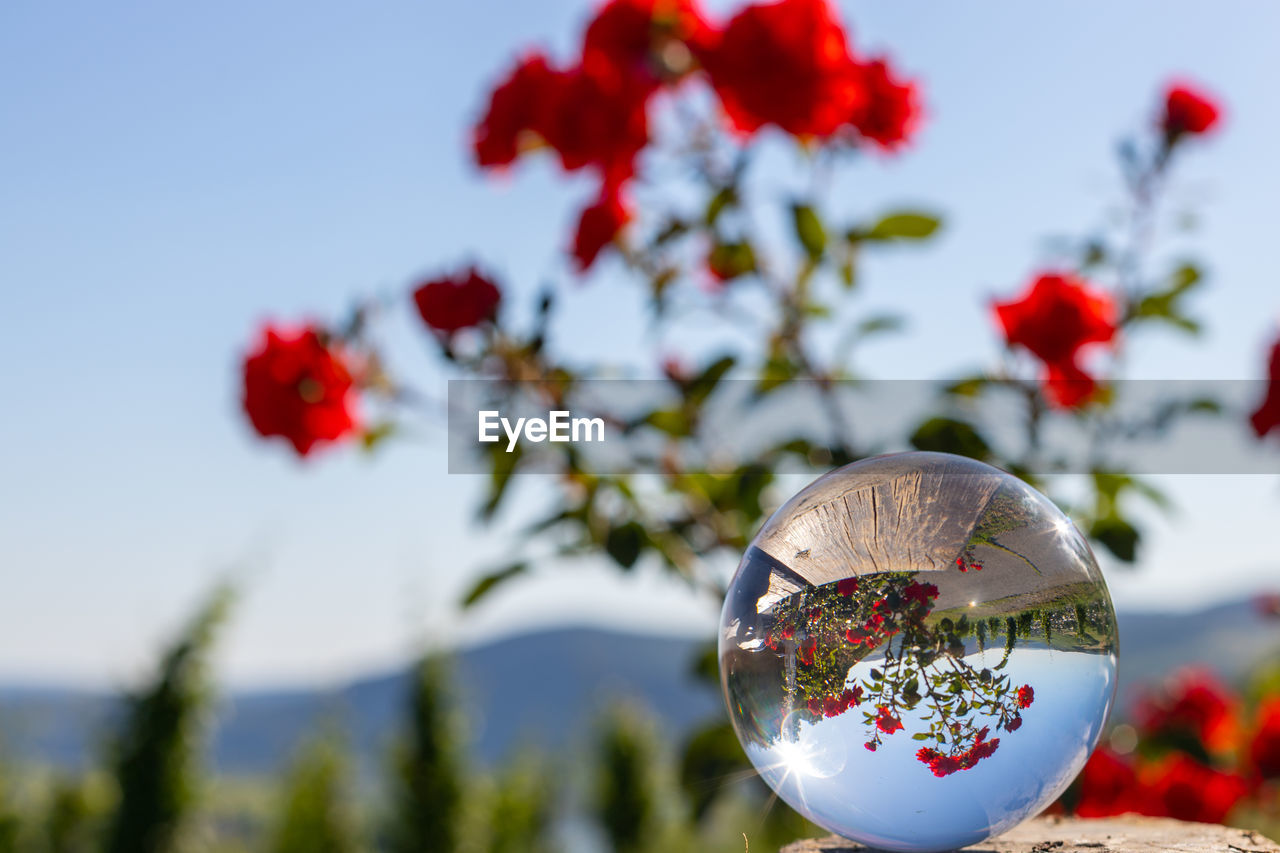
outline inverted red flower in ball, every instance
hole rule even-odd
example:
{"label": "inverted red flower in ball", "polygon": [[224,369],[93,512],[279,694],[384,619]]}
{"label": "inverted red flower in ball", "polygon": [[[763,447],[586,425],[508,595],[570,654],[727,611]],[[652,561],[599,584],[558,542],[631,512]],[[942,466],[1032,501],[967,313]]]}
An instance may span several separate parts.
{"label": "inverted red flower in ball", "polygon": [[892,734],[897,731],[903,729],[903,725],[898,717],[894,715],[888,707],[884,706],[880,706],[877,710],[877,715],[875,721],[877,728],[882,732],[886,734]]}
{"label": "inverted red flower in ball", "polygon": [[501,292],[495,283],[472,267],[457,275],[441,277],[424,282],[413,291],[413,300],[423,322],[433,329],[446,334],[451,334],[463,329],[478,326],[494,317],[501,298]]}
{"label": "inverted red flower in ball", "polygon": [[355,433],[358,428],[355,385],[352,373],[341,352],[317,326],[294,328],[267,325],[263,328],[258,344],[246,357],[243,366],[243,408],[253,427],[263,437],[284,437],[300,456],[305,456],[322,443],[337,441]]}
{"label": "inverted red flower in ball", "polygon": [[1088,399],[1096,388],[1096,382],[1079,364],[1081,352],[1087,346],[1112,342],[1117,330],[1117,308],[1111,296],[1069,273],[1045,273],[1036,277],[1026,292],[1019,299],[994,303],[994,313],[1009,345],[1022,347],[1038,358],[1045,366],[1045,389],[1051,401],[1060,406],[1071,407],[1079,405]]}

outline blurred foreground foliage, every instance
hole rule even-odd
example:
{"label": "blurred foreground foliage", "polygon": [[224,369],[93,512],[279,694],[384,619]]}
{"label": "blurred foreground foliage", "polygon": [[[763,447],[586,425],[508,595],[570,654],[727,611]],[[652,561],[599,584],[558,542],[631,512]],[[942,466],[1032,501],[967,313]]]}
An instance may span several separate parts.
{"label": "blurred foreground foliage", "polygon": [[459,699],[453,693],[449,660],[428,654],[414,667],[396,732],[391,733],[380,779],[363,779],[355,772],[340,718],[325,720],[303,743],[281,779],[226,779],[202,765],[217,696],[208,678],[208,661],[234,598],[228,589],[218,589],[166,649],[150,682],[127,695],[100,765],[77,777],[0,763],[0,853],[94,853],[112,851],[243,853],[550,853],[571,848],[632,853],[741,853],[746,835],[753,849],[771,850],[816,828],[770,798],[762,783],[744,771],[745,761],[726,723],[715,723],[713,739],[699,735],[682,758],[645,712],[625,703],[602,709],[590,752],[574,759],[524,750],[496,769],[479,768],[470,762]]}

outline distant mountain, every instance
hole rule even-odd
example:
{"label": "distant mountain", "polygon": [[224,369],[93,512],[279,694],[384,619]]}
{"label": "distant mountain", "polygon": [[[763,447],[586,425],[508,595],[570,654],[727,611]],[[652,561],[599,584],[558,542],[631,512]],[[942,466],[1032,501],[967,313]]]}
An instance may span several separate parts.
{"label": "distant mountain", "polygon": [[[615,700],[634,703],[654,714],[663,730],[678,738],[720,712],[720,697],[691,676],[693,658],[702,643],[693,639],[620,633],[588,628],[546,630],[501,640],[458,653],[455,662],[456,687],[476,759],[484,763],[496,762],[524,743],[555,754],[588,744],[597,712]],[[236,775],[275,772],[287,761],[300,740],[328,721],[345,726],[362,770],[372,775],[379,767],[399,723],[408,676],[402,670],[358,680],[333,690],[246,691],[231,693],[217,714],[210,759],[217,771]],[[1227,681],[1238,681],[1269,656],[1280,662],[1280,621],[1263,617],[1250,601],[1237,601],[1187,613],[1132,612],[1120,614],[1121,694],[1118,706],[1122,716],[1136,688],[1185,665],[1204,665],[1216,670]],[[93,760],[120,707],[110,695],[85,691],[0,686],[0,749],[6,758],[77,769]]]}
{"label": "distant mountain", "polygon": [[[553,753],[590,742],[597,713],[613,702],[627,702],[649,710],[665,730],[683,733],[719,712],[719,694],[691,676],[699,640],[620,633],[588,628],[547,630],[504,639],[458,653],[453,663],[457,698],[476,760],[491,764],[525,743]],[[325,723],[339,723],[347,732],[361,768],[373,773],[378,768],[400,723],[409,677],[405,670],[360,679],[332,690],[260,690],[233,692],[217,711],[210,757],[217,771],[235,775],[274,772],[286,763],[301,740]],[[118,700],[105,694],[82,691],[0,686],[0,756],[76,769],[94,760],[119,708]]]}

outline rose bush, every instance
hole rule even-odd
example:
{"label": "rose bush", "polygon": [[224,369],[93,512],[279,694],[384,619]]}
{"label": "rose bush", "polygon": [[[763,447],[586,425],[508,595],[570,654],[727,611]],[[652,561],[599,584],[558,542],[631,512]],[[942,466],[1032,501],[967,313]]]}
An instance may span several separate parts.
{"label": "rose bush", "polygon": [[[691,0],[610,0],[594,10],[571,57],[562,61],[536,50],[522,53],[484,96],[471,135],[471,159],[484,174],[507,171],[529,157],[546,155],[563,171],[591,174],[594,188],[560,247],[577,277],[596,272],[608,257],[650,297],[654,324],[665,327],[692,304],[741,343],[696,365],[670,354],[655,369],[679,402],[632,417],[613,416],[630,437],[656,439],[663,450],[632,474],[590,471],[572,448],[552,448],[556,501],[526,536],[554,542],[557,557],[604,556],[625,570],[646,558],[716,596],[724,591],[712,557],[740,554],[771,507],[770,486],[782,465],[816,470],[851,461],[871,451],[855,441],[833,388],[852,375],[851,347],[898,327],[900,318],[870,312],[859,299],[859,261],[887,246],[926,242],[943,224],[933,211],[891,206],[868,221],[850,219],[823,192],[822,171],[865,154],[902,156],[916,140],[925,115],[923,87],[886,56],[857,51],[830,0],[778,0],[741,6],[718,21]],[[1007,345],[1004,363],[951,384],[937,412],[901,438],[907,446],[972,455],[1033,479],[1052,419],[1095,418],[1121,434],[1110,383],[1137,328],[1198,332],[1184,300],[1205,278],[1192,260],[1154,268],[1145,240],[1179,152],[1220,128],[1222,107],[1197,85],[1179,80],[1160,94],[1158,115],[1144,134],[1121,148],[1120,172],[1127,199],[1120,228],[1072,240],[1061,263],[1032,275],[1022,294],[992,303],[992,333]],[[1240,780],[1276,776],[1280,712],[1268,705],[1251,735],[1239,728],[1236,707],[1204,683],[1152,700],[1141,718],[1145,740],[1167,753],[1159,760],[1099,750],[1081,776],[1074,807],[1083,815],[1130,811],[1219,820],[1253,789]],[[396,412],[410,384],[382,358],[366,312],[298,332],[267,327],[244,363],[244,410],[256,432],[284,438],[303,457],[318,445],[362,438],[368,447],[395,430],[366,427],[355,413],[366,396]],[[551,319],[567,292],[558,281],[539,295],[531,324],[521,328],[497,310],[522,292],[473,268],[411,285],[407,298],[453,375],[494,379],[502,387],[563,408],[578,380],[602,373],[606,365],[583,363],[550,335]],[[729,375],[752,381],[759,400],[791,382],[812,382],[822,399],[804,421],[825,430],[785,436],[725,469],[709,474],[702,415]],[[1068,506],[1083,531],[1122,561],[1134,561],[1140,536],[1126,509],[1131,498],[1160,499],[1153,486],[1124,471],[1088,469],[1091,494]],[[755,224],[774,199],[759,199],[748,176],[760,145],[793,144],[809,174],[781,203],[791,245],[780,245]],[[955,411],[1003,395],[1016,400],[1027,422],[1025,447],[1000,447]],[[995,751],[1000,741],[976,725],[955,753],[925,746],[917,757],[939,776],[965,769]],[[523,461],[518,454],[493,453],[481,517],[494,517]],[[1280,347],[1271,350],[1270,390],[1250,421],[1259,438],[1280,428]],[[844,713],[873,697],[815,688],[807,708],[817,716]],[[478,580],[466,599],[468,605],[530,569],[523,541],[521,559]],[[870,701],[871,748],[902,725],[892,706]],[[1029,685],[1016,691],[1014,707],[994,709],[1005,731],[1015,731],[1035,695]],[[1161,430],[1186,413],[1217,410],[1201,401],[1179,401]],[[873,613],[848,646],[880,636]],[[806,668],[822,668],[814,645],[796,649]],[[1248,742],[1249,768],[1224,766],[1224,755],[1243,755]],[[835,592],[846,600],[859,591],[854,581]],[[973,281],[977,271],[956,271],[956,282]],[[784,627],[774,642],[795,642]],[[960,572],[983,567],[961,559]]]}

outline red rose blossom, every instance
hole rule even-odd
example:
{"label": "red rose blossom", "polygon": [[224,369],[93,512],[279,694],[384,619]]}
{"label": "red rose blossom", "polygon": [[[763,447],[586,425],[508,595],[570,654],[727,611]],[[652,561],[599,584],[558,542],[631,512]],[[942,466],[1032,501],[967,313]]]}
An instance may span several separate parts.
{"label": "red rose blossom", "polygon": [[905,600],[912,602],[927,610],[931,607],[940,592],[935,585],[927,583],[922,584],[914,581],[903,589],[902,595]]}
{"label": "red rose blossom", "polygon": [[477,325],[493,317],[501,298],[501,293],[493,282],[473,268],[459,275],[435,279],[424,283],[414,290],[413,299],[423,321],[432,328],[448,334]]}
{"label": "red rose blossom", "polygon": [[914,83],[897,79],[884,59],[876,59],[857,67],[857,78],[866,93],[852,119],[852,123],[862,137],[873,142],[883,149],[892,151],[906,143],[914,131],[920,117],[919,96]]}
{"label": "red rose blossom", "polygon": [[608,186],[603,189],[599,198],[582,212],[575,233],[573,253],[579,272],[586,272],[593,264],[601,251],[612,243],[622,228],[631,218],[631,213],[619,189],[615,186]]}
{"label": "red rose blossom", "polygon": [[354,412],[356,399],[353,377],[339,350],[330,343],[322,331],[313,325],[295,329],[266,325],[263,330],[260,344],[246,357],[243,368],[243,407],[254,429],[264,437],[281,436],[288,440],[300,456],[305,456],[321,442],[336,441],[355,432],[358,420]]}
{"label": "red rose blossom", "polygon": [[827,0],[781,0],[745,6],[730,20],[716,40],[700,51],[700,59],[734,129],[748,134],[770,123],[798,137],[828,137],[863,108],[867,94],[855,75],[846,35]]}
{"label": "red rose blossom", "polygon": [[593,168],[604,178],[616,182],[632,177],[637,156],[648,142],[646,105],[653,88],[650,83],[638,78],[613,78],[592,74],[580,66],[564,71],[552,69],[541,55],[534,54],[520,64],[492,94],[487,112],[473,132],[473,145],[478,163],[483,167],[507,166],[525,149],[542,142],[556,151],[565,171]]}
{"label": "red rose blossom", "polygon": [[649,141],[646,108],[653,87],[643,81],[634,79],[604,80],[580,67],[569,71],[552,93],[543,130],[546,141],[559,155],[563,167],[567,172],[591,167],[606,181],[619,183],[634,175],[636,157]]}
{"label": "red rose blossom", "polygon": [[1147,814],[1154,810],[1149,801],[1148,792],[1140,783],[1134,766],[1106,747],[1098,747],[1090,757],[1081,772],[1078,781],[1080,795],[1074,812],[1081,817],[1103,817],[1131,813]]}
{"label": "red rose blossom", "polygon": [[1148,786],[1153,807],[1147,814],[1203,823],[1223,823],[1232,809],[1247,794],[1247,784],[1241,777],[1206,766],[1183,753],[1176,753],[1151,771]]}
{"label": "red rose blossom", "polygon": [[797,647],[797,656],[801,663],[809,666],[813,665],[817,642],[816,638],[809,637]]}
{"label": "red rose blossom", "polygon": [[1272,779],[1280,777],[1280,698],[1273,698],[1262,705],[1258,711],[1256,728],[1249,749],[1249,756],[1252,766],[1262,777]]}
{"label": "red rose blossom", "polygon": [[1184,669],[1172,677],[1161,691],[1144,693],[1136,701],[1134,717],[1140,732],[1147,738],[1190,735],[1212,751],[1230,750],[1239,736],[1238,701],[1207,669]]}
{"label": "red rose blossom", "polygon": [[1260,439],[1280,426],[1280,339],[1276,340],[1270,351],[1268,370],[1269,381],[1267,393],[1261,405],[1251,416],[1251,424],[1256,434]]}
{"label": "red rose blossom", "polygon": [[877,716],[875,722],[878,729],[885,734],[892,734],[897,731],[903,729],[903,725],[898,717],[894,716],[887,706],[879,706],[877,709]]}
{"label": "red rose blossom", "polygon": [[545,134],[553,99],[562,83],[562,73],[552,68],[543,54],[534,51],[521,59],[500,85],[493,90],[485,115],[473,130],[473,148],[478,165],[482,167],[499,167],[511,164],[523,149],[538,143]]}
{"label": "red rose blossom", "polygon": [[942,778],[963,770],[970,769],[978,763],[994,754],[999,747],[1000,739],[986,740],[990,729],[984,728],[975,734],[974,742],[968,749],[949,755],[927,747],[917,750],[916,759],[928,765],[934,776]]}
{"label": "red rose blossom", "polygon": [[1081,349],[1091,344],[1111,342],[1116,332],[1116,307],[1111,297],[1070,274],[1045,273],[1038,276],[1024,295],[1018,299],[994,304],[994,312],[1009,345],[1024,347],[1044,363],[1046,390],[1051,400],[1058,405],[1068,407],[1080,404],[1092,394],[1097,383],[1077,364]]}
{"label": "red rose blossom", "polygon": [[1212,98],[1188,84],[1173,84],[1167,90],[1165,96],[1165,106],[1161,121],[1161,128],[1171,140],[1187,134],[1202,134],[1211,131],[1219,121],[1220,108]]}
{"label": "red rose blossom", "polygon": [[1024,685],[1018,688],[1016,696],[1019,708],[1025,709],[1031,706],[1034,700],[1034,689],[1029,685]]}
{"label": "red rose blossom", "polygon": [[583,41],[582,66],[593,76],[616,85],[637,82],[656,86],[664,72],[680,71],[666,66],[664,51],[673,41],[695,45],[703,43],[709,32],[709,26],[694,3],[689,0],[610,0],[599,8],[586,30]]}

